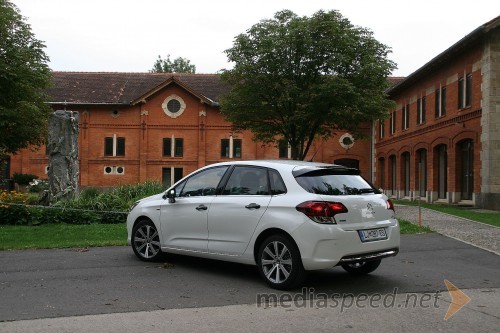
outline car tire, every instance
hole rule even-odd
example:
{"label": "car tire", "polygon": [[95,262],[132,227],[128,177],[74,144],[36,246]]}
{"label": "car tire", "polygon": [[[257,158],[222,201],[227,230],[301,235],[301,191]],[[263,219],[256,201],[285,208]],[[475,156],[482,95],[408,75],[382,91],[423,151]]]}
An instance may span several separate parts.
{"label": "car tire", "polygon": [[257,259],[259,271],[262,277],[268,285],[275,289],[284,290],[292,289],[302,283],[305,277],[305,272],[299,251],[295,243],[288,237],[281,235],[274,235],[265,239],[260,246]]}
{"label": "car tire", "polygon": [[355,275],[364,275],[368,274],[372,272],[378,268],[381,262],[381,258],[377,260],[366,261],[355,263],[343,264],[341,265],[343,269],[347,271],[349,273]]}
{"label": "car tire", "polygon": [[134,252],[138,258],[144,261],[148,262],[157,261],[161,258],[163,254],[161,250],[159,234],[157,229],[154,223],[149,220],[144,219],[140,221],[133,227],[131,241],[132,247]]}

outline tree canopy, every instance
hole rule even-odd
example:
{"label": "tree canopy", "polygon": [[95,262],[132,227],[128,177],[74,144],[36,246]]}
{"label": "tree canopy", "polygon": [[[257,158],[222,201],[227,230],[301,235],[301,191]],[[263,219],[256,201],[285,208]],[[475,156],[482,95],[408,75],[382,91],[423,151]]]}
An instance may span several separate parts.
{"label": "tree canopy", "polygon": [[172,61],[170,59],[170,55],[167,55],[167,59],[163,59],[159,54],[158,58],[154,64],[152,70],[149,72],[156,73],[195,73],[196,69],[196,66],[190,62],[187,58],[178,57]]}
{"label": "tree canopy", "polygon": [[389,84],[387,78],[396,65],[386,57],[391,49],[376,40],[370,30],[353,25],[337,11],[318,11],[310,17],[300,17],[287,9],[276,13],[273,19],[263,20],[235,38],[233,47],[225,51],[229,61],[234,63],[233,69],[222,71],[222,79],[233,88],[221,98],[221,111],[237,130],[253,130],[255,140],[276,144],[280,140],[286,140],[292,148],[292,158],[304,160],[315,137],[330,138],[338,130],[348,130],[356,137],[361,137],[358,124],[382,117],[393,104],[384,93]]}
{"label": "tree canopy", "polygon": [[33,145],[37,146],[44,143],[46,139],[47,118],[51,110],[46,103],[47,97],[45,92],[51,81],[51,73],[47,63],[49,59],[44,52],[44,44],[35,38],[30,26],[24,20],[16,6],[7,0],[0,0],[0,134],[0,160],[10,154]]}

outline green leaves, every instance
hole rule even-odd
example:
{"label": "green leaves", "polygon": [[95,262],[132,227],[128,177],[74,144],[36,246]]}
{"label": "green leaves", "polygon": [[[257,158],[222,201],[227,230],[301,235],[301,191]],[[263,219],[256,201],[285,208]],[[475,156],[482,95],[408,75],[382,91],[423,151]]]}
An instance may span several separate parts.
{"label": "green leaves", "polygon": [[300,17],[288,10],[275,13],[274,19],[264,20],[251,27],[247,32],[236,37],[232,48],[225,51],[229,61],[236,63],[233,69],[224,71],[221,76],[233,89],[221,98],[221,108],[223,115],[239,129],[249,129],[255,133],[255,139],[265,142],[276,142],[284,137],[297,155],[292,158],[305,159],[312,141],[318,134],[326,139],[334,134],[335,130],[347,129],[357,136],[360,123],[377,118],[389,109],[391,102],[385,98],[384,90],[388,87],[387,77],[395,67],[394,63],[386,58],[390,49],[373,38],[371,31],[353,25],[337,11],[319,11],[310,17]]}
{"label": "green leaves", "polygon": [[152,70],[149,72],[156,73],[195,73],[196,69],[195,65],[190,63],[190,59],[179,57],[171,61],[168,54],[166,59],[162,59],[160,55],[154,64]]}
{"label": "green leaves", "polygon": [[50,69],[47,64],[49,60],[43,50],[44,44],[33,36],[30,27],[13,4],[6,0],[0,0],[0,132],[0,159],[7,154],[14,153],[31,145],[39,145],[45,143],[47,118],[51,110],[45,103],[47,99],[45,92],[51,81]]}

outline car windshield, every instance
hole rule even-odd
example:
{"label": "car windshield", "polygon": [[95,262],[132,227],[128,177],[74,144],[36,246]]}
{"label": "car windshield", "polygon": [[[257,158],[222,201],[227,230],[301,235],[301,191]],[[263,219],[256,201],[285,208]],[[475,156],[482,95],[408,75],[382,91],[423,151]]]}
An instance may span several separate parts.
{"label": "car windshield", "polygon": [[333,170],[324,170],[320,171],[306,173],[296,176],[296,180],[302,188],[311,193],[326,195],[357,195],[369,193],[381,193],[368,182],[359,175],[339,173]]}

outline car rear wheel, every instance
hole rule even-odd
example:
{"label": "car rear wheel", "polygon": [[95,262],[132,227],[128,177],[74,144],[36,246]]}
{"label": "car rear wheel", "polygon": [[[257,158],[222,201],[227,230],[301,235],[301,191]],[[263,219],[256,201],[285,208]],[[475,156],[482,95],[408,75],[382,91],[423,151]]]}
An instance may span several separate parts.
{"label": "car rear wheel", "polygon": [[159,259],[162,255],[160,244],[160,240],[158,231],[154,223],[148,220],[142,220],[134,226],[132,233],[132,241],[131,239],[132,247],[134,252],[138,258],[144,261],[155,261]]}
{"label": "car rear wheel", "polygon": [[294,288],[303,281],[305,274],[299,251],[295,243],[287,237],[280,235],[274,235],[267,238],[260,246],[258,256],[258,265],[260,274],[264,279],[272,288],[284,290]]}
{"label": "car rear wheel", "polygon": [[355,275],[363,275],[368,274],[372,272],[377,269],[381,262],[381,259],[377,259],[379,260],[366,261],[354,263],[344,264],[341,265],[343,269],[344,269],[348,272]]}

